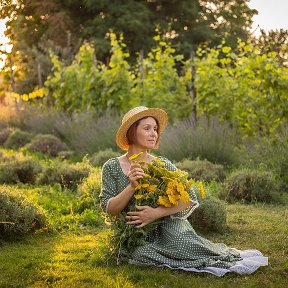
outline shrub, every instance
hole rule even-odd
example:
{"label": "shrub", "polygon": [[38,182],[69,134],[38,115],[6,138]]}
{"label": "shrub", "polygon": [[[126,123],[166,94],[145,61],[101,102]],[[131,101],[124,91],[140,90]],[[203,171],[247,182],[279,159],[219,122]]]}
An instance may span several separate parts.
{"label": "shrub", "polygon": [[227,228],[226,219],[226,209],[224,201],[222,201],[212,196],[207,197],[201,201],[199,206],[191,215],[188,219],[194,228],[206,232],[210,231],[217,232],[222,232]]}
{"label": "shrub", "polygon": [[20,182],[25,183],[33,183],[36,181],[37,175],[41,172],[42,168],[38,161],[31,158],[26,158],[12,162],[12,168],[14,164],[16,173]]}
{"label": "shrub", "polygon": [[60,183],[64,187],[71,189],[76,189],[78,184],[81,180],[89,175],[89,167],[84,163],[69,164],[69,162],[51,161],[50,165],[44,168],[37,179],[36,182],[41,185],[46,184]]}
{"label": "shrub", "polygon": [[0,150],[0,163],[2,163],[13,160],[14,158],[15,160],[15,156],[14,154],[10,155],[6,153],[2,153]]}
{"label": "shrub", "polygon": [[85,226],[86,227],[96,227],[102,224],[103,222],[101,215],[98,213],[93,209],[86,208],[79,216],[79,226],[81,227]]}
{"label": "shrub", "polygon": [[[100,203],[99,198],[99,197],[101,190],[101,170],[96,168],[94,168],[90,173],[88,177],[83,180],[82,183],[79,184],[77,188],[77,195],[80,196],[81,201],[79,202],[77,206],[78,206],[77,210],[79,211],[82,210],[83,212],[84,208],[89,208],[92,206],[89,206],[92,202],[93,200],[93,206],[97,209]],[[89,202],[88,206],[87,204],[87,202]]]}
{"label": "shrub", "polygon": [[19,182],[19,179],[14,166],[10,165],[12,164],[8,162],[9,163],[5,162],[7,163],[0,163],[0,184],[13,184]]}
{"label": "shrub", "polygon": [[5,142],[4,145],[5,148],[19,148],[24,146],[31,141],[33,137],[31,133],[17,129],[11,133]]}
{"label": "shrub", "polygon": [[0,145],[3,145],[13,131],[13,129],[8,127],[9,128],[4,128],[4,129],[0,131]]}
{"label": "shrub", "polygon": [[34,160],[31,158],[24,158],[22,159],[15,159],[0,164],[0,183],[11,184],[18,182],[27,183],[34,183],[36,179],[37,175],[41,171],[41,167],[38,161]]}
{"label": "shrub", "polygon": [[90,155],[96,151],[103,150],[109,148],[115,149],[117,148],[115,140],[115,136],[121,120],[118,115],[113,115],[113,113],[108,111],[103,115],[99,117],[100,116],[96,114],[88,111],[74,114],[69,126],[67,123],[59,122],[55,123],[57,124],[56,130],[59,134],[72,149],[81,155],[89,153]]}
{"label": "shrub", "polygon": [[223,181],[225,178],[225,174],[223,166],[221,165],[214,164],[206,160],[195,160],[193,161],[191,160],[186,159],[182,161],[175,164],[179,169],[184,170],[188,172],[190,178],[192,178],[196,180],[202,180],[207,182],[212,181]]}
{"label": "shrub", "polygon": [[113,151],[112,149],[108,148],[108,149],[97,151],[99,152],[94,153],[94,154],[90,159],[91,164],[94,166],[102,166],[107,160],[111,158],[120,156],[120,153],[118,152]]}
{"label": "shrub", "polygon": [[224,165],[237,166],[238,164],[238,155],[235,148],[241,141],[239,134],[235,129],[231,128],[228,124],[217,121],[217,119],[203,119],[198,120],[197,126],[188,121],[183,121],[169,127],[162,136],[159,151],[160,153],[172,161],[181,161],[184,159],[206,159],[213,163],[219,163]]}
{"label": "shrub", "polygon": [[224,190],[223,191],[226,196],[227,201],[231,202],[236,201],[242,201],[247,203],[260,201],[269,203],[276,199],[279,188],[274,176],[272,172],[266,171],[262,171],[247,169],[243,169],[234,172],[228,177],[226,179],[223,186]]}
{"label": "shrub", "polygon": [[[96,151],[109,147],[113,149],[117,148],[115,140],[115,135],[121,121],[120,116],[114,111],[107,111],[101,115],[94,110],[80,112],[70,113],[61,110],[57,110],[53,107],[40,109],[27,104],[23,104],[24,110],[10,116],[8,125],[18,127],[24,130],[31,131],[36,134],[54,134],[61,139],[74,151],[78,154],[84,155],[89,153],[90,155]],[[0,125],[1,123],[1,114],[0,119]]]}
{"label": "shrub", "polygon": [[68,150],[68,149],[67,145],[60,140],[60,139],[53,135],[49,134],[39,134],[34,137],[34,138],[30,143],[26,145],[26,147],[29,151],[33,152],[37,152],[50,155],[51,156],[56,156],[62,151]]}
{"label": "shrub", "polygon": [[60,151],[57,156],[61,159],[63,160],[68,159],[69,159],[76,154],[74,153],[76,152],[69,150],[65,151]]}
{"label": "shrub", "polygon": [[279,180],[281,185],[281,190],[288,192],[288,132],[288,125],[281,128],[273,137],[267,138],[258,139],[253,142],[248,144],[240,151],[243,156],[241,159],[242,163],[246,167],[254,168],[261,167],[273,172]]}
{"label": "shrub", "polygon": [[64,188],[59,184],[53,184],[55,185],[44,186],[33,188],[29,187],[29,189],[23,188],[25,195],[39,206],[43,207],[48,212],[47,216],[49,220],[49,226],[57,230],[66,229],[79,231],[79,228],[85,228],[85,226],[91,226],[96,227],[103,223],[103,218],[99,211],[95,211],[93,198],[89,195],[77,195],[74,191]]}
{"label": "shrub", "polygon": [[47,224],[45,216],[42,211],[41,211],[31,203],[21,194],[17,191],[13,191],[7,187],[1,187],[0,190],[0,237],[3,238],[14,236],[23,235],[33,232],[38,229],[45,227]]}

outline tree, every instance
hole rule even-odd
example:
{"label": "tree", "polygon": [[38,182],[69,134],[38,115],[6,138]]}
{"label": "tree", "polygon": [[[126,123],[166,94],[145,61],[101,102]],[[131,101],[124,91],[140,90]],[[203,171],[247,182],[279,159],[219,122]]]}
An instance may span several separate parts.
{"label": "tree", "polygon": [[249,0],[238,1],[234,0],[215,0],[211,1],[197,0],[109,0],[87,0],[83,1],[71,0],[62,1],[58,0],[18,0],[9,2],[0,12],[2,18],[9,17],[8,28],[6,33],[14,46],[12,52],[15,64],[22,65],[21,69],[23,77],[20,81],[19,89],[25,92],[37,84],[35,71],[38,66],[39,58],[43,59],[42,67],[49,68],[43,74],[44,80],[52,66],[47,59],[49,54],[44,48],[47,42],[55,54],[70,62],[83,41],[94,43],[97,51],[97,58],[105,62],[110,56],[110,44],[108,36],[111,30],[118,34],[122,33],[131,56],[130,61],[135,61],[137,53],[141,50],[147,53],[154,45],[153,39],[155,27],[158,26],[165,35],[170,38],[177,52],[187,57],[200,43],[209,42],[213,45],[218,44],[225,35],[229,45],[235,44],[237,37],[246,40],[253,16],[257,11],[248,7]]}
{"label": "tree", "polygon": [[21,93],[26,93],[32,91],[37,86],[39,86],[39,75],[44,81],[51,70],[52,65],[49,54],[51,50],[62,58],[71,60],[74,53],[73,46],[76,50],[76,39],[69,29],[73,29],[70,18],[60,11],[59,6],[52,0],[42,1],[28,0],[20,0],[18,1],[7,1],[7,4],[0,11],[0,17],[4,18],[8,16],[8,21],[6,25],[7,29],[5,33],[10,39],[11,44],[13,44],[13,48],[7,60],[7,67],[12,60],[15,70],[15,77],[17,84],[17,91]]}
{"label": "tree", "polygon": [[267,33],[265,30],[261,29],[260,31],[260,35],[257,37],[252,37],[251,41],[252,41],[253,46],[254,45],[260,50],[261,54],[263,54],[271,52],[276,52],[276,56],[279,62],[283,65],[288,66],[288,60],[287,62],[288,56],[287,46],[288,44],[288,30],[283,29],[275,30],[269,30]]}
{"label": "tree", "polygon": [[103,65],[101,62],[96,60],[94,46],[85,42],[81,47],[74,60],[71,65],[66,66],[54,55],[52,55],[53,69],[53,75],[49,76],[44,85],[51,91],[48,99],[48,104],[53,105],[58,108],[71,112],[87,110],[95,110],[99,115],[107,109],[115,110],[121,113],[139,102],[131,103],[133,99],[131,92],[133,76],[129,65],[126,59],[129,55],[123,51],[125,47],[121,37],[118,41],[115,34],[111,33],[110,37],[111,41],[111,51],[112,55],[108,66]]}

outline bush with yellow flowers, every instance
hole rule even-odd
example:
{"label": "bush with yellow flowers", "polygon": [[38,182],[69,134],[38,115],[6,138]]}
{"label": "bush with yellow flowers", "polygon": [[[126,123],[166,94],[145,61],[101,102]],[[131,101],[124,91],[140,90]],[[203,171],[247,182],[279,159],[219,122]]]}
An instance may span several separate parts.
{"label": "bush with yellow flowers", "polygon": [[[115,218],[111,219],[113,232],[110,240],[110,255],[116,256],[117,261],[128,259],[129,257],[136,247],[144,245],[153,234],[161,220],[155,221],[141,228],[137,228],[133,225],[127,224],[127,220],[125,218],[127,211],[132,211],[136,210],[135,206],[138,205],[142,206],[147,205],[154,208],[160,205],[166,207],[170,207],[174,205],[178,205],[179,201],[186,203],[190,201],[189,193],[188,192],[195,183],[191,178],[188,182],[188,173],[182,170],[171,171],[165,168],[165,163],[158,158],[155,158],[151,163],[143,162],[138,162],[146,175],[139,180],[139,184],[135,189],[134,199],[129,207]],[[134,161],[141,155],[137,154],[130,157],[130,160]],[[203,185],[199,183],[199,191],[204,192]]]}

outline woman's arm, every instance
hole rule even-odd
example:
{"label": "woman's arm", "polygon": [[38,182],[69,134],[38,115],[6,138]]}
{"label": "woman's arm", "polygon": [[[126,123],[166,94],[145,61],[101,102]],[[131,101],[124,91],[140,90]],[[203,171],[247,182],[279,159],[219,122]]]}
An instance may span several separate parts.
{"label": "woman's arm", "polygon": [[187,207],[191,206],[191,200],[187,203],[180,201],[179,200],[179,204],[170,207],[158,206],[157,208],[153,208],[149,206],[137,206],[135,207],[139,210],[137,211],[132,211],[128,212],[126,218],[126,219],[130,221],[126,224],[136,225],[136,227],[140,228],[160,218],[174,214],[186,209]]}
{"label": "woman's arm", "polygon": [[107,210],[107,212],[113,215],[117,215],[119,213],[126,207],[133,196],[135,191],[135,189],[129,184],[123,191],[116,196],[109,199]]}
{"label": "woman's arm", "polygon": [[107,212],[113,215],[117,215],[119,213],[126,207],[133,196],[135,192],[135,187],[139,184],[138,180],[144,177],[144,172],[141,168],[139,164],[135,163],[132,163],[129,170],[128,175],[127,175],[130,182],[130,184],[121,192],[116,196],[113,197],[109,199],[108,207],[107,208]]}

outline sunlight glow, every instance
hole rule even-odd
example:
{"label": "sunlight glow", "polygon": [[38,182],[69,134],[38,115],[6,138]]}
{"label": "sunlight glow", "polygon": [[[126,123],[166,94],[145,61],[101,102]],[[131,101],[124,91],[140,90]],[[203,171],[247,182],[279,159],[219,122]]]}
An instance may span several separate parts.
{"label": "sunlight glow", "polygon": [[0,69],[3,68],[6,57],[5,53],[10,53],[12,49],[12,45],[10,44],[9,43],[9,38],[5,36],[4,31],[5,33],[6,28],[5,23],[6,25],[7,19],[0,19]]}

